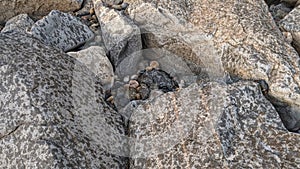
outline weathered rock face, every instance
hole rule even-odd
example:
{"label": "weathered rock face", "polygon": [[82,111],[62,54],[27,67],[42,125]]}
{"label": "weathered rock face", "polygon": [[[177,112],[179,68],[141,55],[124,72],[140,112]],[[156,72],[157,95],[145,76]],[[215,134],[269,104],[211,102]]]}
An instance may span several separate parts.
{"label": "weathered rock face", "polygon": [[31,29],[32,35],[40,40],[44,43],[58,48],[64,51],[68,51],[75,48],[89,40],[94,36],[93,32],[87,26],[82,23],[75,17],[69,14],[65,13],[56,10],[52,10],[47,16],[40,20],[35,23]]}
{"label": "weathered rock face", "polygon": [[[186,2],[180,1],[156,1],[152,0],[152,5],[140,1],[132,4],[129,12],[131,17],[141,28],[146,30],[149,35],[147,39],[148,43],[148,47],[161,47],[167,49],[188,60],[196,64],[211,65],[209,70],[216,70],[224,68],[230,74],[243,79],[264,79],[269,85],[269,94],[273,97],[291,106],[294,106],[293,111],[284,115],[290,117],[284,121],[288,129],[295,130],[295,125],[300,119],[300,68],[300,63],[299,56],[292,46],[288,44],[276,25],[268,11],[268,7],[263,0],[253,2],[249,0],[241,2],[236,0],[226,1],[216,1],[212,3],[209,1],[190,1]],[[209,35],[208,41],[203,34]],[[153,8],[156,4],[160,9]],[[159,25],[154,30],[155,25]],[[179,53],[181,50],[186,52]],[[165,9],[169,9],[170,13]],[[216,74],[215,72],[209,75]],[[217,63],[221,60],[220,64]]]}
{"label": "weathered rock face", "polygon": [[86,49],[85,49],[78,52],[68,52],[68,54],[78,59],[78,60],[86,65],[88,69],[90,69],[99,79],[104,89],[108,90],[112,87],[114,80],[114,75],[113,68],[110,62],[105,53],[105,51],[103,47],[97,46],[92,46]]}
{"label": "weathered rock face", "polygon": [[281,0],[281,2],[284,2],[290,5],[297,6],[300,4],[300,1],[298,0]]}
{"label": "weathered rock face", "polygon": [[98,19],[100,23],[102,34],[103,40],[111,61],[114,65],[116,67],[122,60],[135,52],[140,51],[142,48],[141,36],[139,28],[128,18],[124,15],[122,11],[117,11],[103,6],[102,2],[99,0],[94,0],[95,10]]}
{"label": "weathered rock face", "polygon": [[292,34],[293,40],[293,44],[296,50],[300,53],[300,6],[294,8],[285,18],[281,20],[279,24],[281,29],[284,31],[289,32]]}
{"label": "weathered rock face", "polygon": [[124,132],[123,122],[122,117],[109,107],[102,99],[102,90],[94,74],[83,65],[75,59],[54,48],[45,45],[28,35],[14,32],[0,34],[0,77],[1,81],[0,88],[0,168],[124,168],[127,164],[127,159],[119,156],[127,148],[123,144],[123,140],[121,136]]}
{"label": "weathered rock face", "polygon": [[130,135],[132,137],[131,158],[130,168],[249,168],[247,167],[256,168],[296,168],[300,165],[299,161],[300,155],[298,142],[300,138],[297,134],[287,132],[282,123],[275,109],[265,97],[261,93],[257,84],[250,82],[244,82],[242,83],[236,83],[229,86],[213,83],[209,83],[202,85],[192,85],[189,87],[173,93],[167,93],[133,109],[129,125]]}
{"label": "weathered rock face", "polygon": [[0,9],[1,13],[0,18],[0,24],[7,21],[9,19],[19,14],[26,13],[30,15],[39,16],[47,15],[50,11],[56,9],[56,10],[60,10],[65,12],[72,11],[79,9],[81,7],[83,0],[65,0],[63,1],[51,0],[3,0],[1,1],[0,2]]}
{"label": "weathered rock face", "polygon": [[26,14],[21,14],[19,15],[14,17],[7,21],[4,28],[0,31],[3,32],[1,33],[14,30],[15,31],[25,32],[29,32],[31,28],[34,23],[34,21]]}

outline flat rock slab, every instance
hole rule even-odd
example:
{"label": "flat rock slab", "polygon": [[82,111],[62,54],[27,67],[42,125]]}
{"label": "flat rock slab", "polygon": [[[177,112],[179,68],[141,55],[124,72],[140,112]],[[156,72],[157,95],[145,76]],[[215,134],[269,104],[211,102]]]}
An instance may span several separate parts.
{"label": "flat rock slab", "polygon": [[122,117],[108,106],[103,99],[103,92],[94,73],[89,70],[85,65],[61,51],[46,45],[26,34],[22,34],[18,32],[9,32],[0,34],[0,112],[0,168],[97,168],[122,168],[127,165],[128,160],[122,156],[126,150],[121,136],[125,133]]}
{"label": "flat rock slab", "polygon": [[83,0],[64,0],[60,1],[54,0],[4,0],[0,1],[0,9],[1,13],[0,18],[0,24],[1,24],[5,22],[11,18],[19,14],[26,13],[30,15],[31,16],[42,16],[47,15],[50,11],[55,9],[58,10],[66,12],[73,11],[80,9],[83,2]]}
{"label": "flat rock slab", "polygon": [[166,93],[133,108],[129,124],[130,136],[132,140],[130,168],[135,168],[139,169],[146,168],[297,168],[300,164],[300,147],[298,143],[300,140],[300,135],[288,132],[284,127],[276,111],[269,101],[265,99],[260,90],[258,84],[251,82],[240,82],[228,86],[223,84],[213,83],[207,83],[200,85],[193,84],[187,88],[182,89],[173,93]]}
{"label": "flat rock slab", "polygon": [[40,20],[35,23],[31,29],[32,35],[40,40],[44,43],[58,48],[64,51],[68,51],[77,47],[83,44],[87,41],[93,38],[94,34],[87,26],[82,23],[75,17],[69,14],[65,13],[56,10],[52,10],[47,16]]}
{"label": "flat rock slab", "polygon": [[6,22],[5,27],[1,30],[2,34],[3,32],[12,31],[29,32],[34,23],[34,21],[26,14],[21,14],[12,18]]}

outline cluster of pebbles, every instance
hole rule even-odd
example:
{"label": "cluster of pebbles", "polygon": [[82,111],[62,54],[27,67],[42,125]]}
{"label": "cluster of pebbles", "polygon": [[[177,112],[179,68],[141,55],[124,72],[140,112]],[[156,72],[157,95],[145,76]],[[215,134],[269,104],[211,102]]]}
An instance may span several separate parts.
{"label": "cluster of pebbles", "polygon": [[106,98],[106,101],[110,103],[110,104],[114,104],[115,102],[115,96],[117,96],[121,94],[125,99],[125,103],[121,104],[124,106],[127,102],[135,100],[144,100],[148,98],[149,98],[151,91],[156,90],[158,90],[164,92],[164,93],[172,91],[176,91],[179,87],[179,86],[176,80],[168,73],[160,69],[160,64],[156,61],[151,61],[149,65],[145,69],[141,70],[139,70],[137,74],[133,75],[129,78],[128,76],[123,79],[124,84],[118,89],[120,90],[115,90],[115,92],[111,92]]}

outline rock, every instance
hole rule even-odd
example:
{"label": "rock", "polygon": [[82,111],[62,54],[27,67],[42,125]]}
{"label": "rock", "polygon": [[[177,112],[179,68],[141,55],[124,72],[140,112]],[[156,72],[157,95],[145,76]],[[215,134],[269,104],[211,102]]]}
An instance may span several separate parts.
{"label": "rock", "polygon": [[3,32],[12,31],[29,32],[31,28],[34,23],[34,21],[26,14],[21,14],[12,18],[6,22],[5,27],[1,30],[2,34]]}
{"label": "rock", "polygon": [[300,164],[299,160],[300,156],[298,143],[300,138],[298,134],[288,132],[284,127],[276,111],[269,101],[265,99],[260,90],[258,84],[251,82],[240,82],[228,86],[215,83],[208,83],[201,85],[194,84],[189,87],[173,93],[166,93],[157,98],[131,108],[132,113],[129,123],[130,136],[132,140],[130,168],[222,168],[297,168]]}
{"label": "rock", "polygon": [[74,11],[80,9],[83,2],[83,0],[66,0],[62,1],[52,0],[37,0],[20,0],[16,1],[4,0],[0,2],[0,9],[1,13],[0,18],[0,24],[7,21],[9,19],[19,14],[26,13],[30,15],[31,16],[42,16],[47,15],[50,11],[55,9],[58,10],[66,12],[70,11]]}
{"label": "rock", "polygon": [[18,32],[7,32],[0,34],[0,76],[1,80],[0,87],[0,155],[0,168],[124,168],[128,163],[128,159],[121,156],[126,156],[126,147],[121,136],[125,134],[124,123],[121,116],[109,107],[102,98],[103,92],[94,75],[86,66],[75,59],[59,50],[45,45],[29,35]]}
{"label": "rock", "polygon": [[278,22],[286,16],[292,9],[292,8],[288,6],[288,5],[284,3],[281,3],[277,5],[271,5],[270,8],[270,12],[272,15],[277,25],[278,25]]}
{"label": "rock", "polygon": [[114,75],[113,68],[109,60],[105,54],[104,48],[103,48],[99,46],[92,46],[88,48],[77,52],[68,52],[68,54],[74,57],[86,65],[89,70],[93,72],[96,76],[98,76],[103,87],[106,91],[112,87],[114,80]]}
{"label": "rock", "polygon": [[300,26],[299,21],[300,23],[300,16],[299,18],[300,12],[300,6],[294,8],[285,18],[281,20],[279,24],[281,29],[284,31],[289,32],[291,33],[293,41],[292,42],[296,50],[300,53]]}
{"label": "rock", "polygon": [[[216,74],[222,75],[226,70],[231,76],[242,79],[259,80],[261,79],[266,81],[270,89],[268,94],[282,102],[292,107],[293,112],[282,113],[282,116],[290,117],[284,123],[288,129],[293,130],[298,121],[300,121],[300,63],[299,56],[292,46],[286,42],[286,40],[276,25],[268,11],[268,7],[263,0],[255,1],[248,0],[241,2],[237,0],[224,1],[217,1],[213,3],[207,0],[203,1],[199,1],[177,2],[177,9],[169,9],[174,3],[164,0],[157,3],[151,0],[152,4],[138,2],[131,4],[128,10],[131,18],[138,24],[145,36],[144,40],[148,47],[157,47],[164,48],[183,58],[199,65],[204,65],[208,71],[210,79]],[[184,21],[181,16],[177,18],[179,11],[185,11],[188,20]],[[217,70],[217,73],[209,73]],[[154,8],[155,4],[159,8]]]}
{"label": "rock", "polygon": [[34,37],[40,40],[44,43],[58,48],[64,51],[68,51],[77,47],[83,44],[87,41],[93,38],[93,33],[87,26],[83,24],[75,17],[69,14],[65,13],[56,10],[52,10],[47,16],[40,20],[35,23],[31,29],[31,32]]}
{"label": "rock", "polygon": [[94,0],[94,6],[95,12],[101,27],[102,35],[103,39],[106,49],[109,54],[110,60],[116,68],[120,62],[125,58],[138,51],[142,49],[141,35],[138,26],[135,25],[134,22],[127,17],[121,12],[116,11],[103,6],[101,1]]}

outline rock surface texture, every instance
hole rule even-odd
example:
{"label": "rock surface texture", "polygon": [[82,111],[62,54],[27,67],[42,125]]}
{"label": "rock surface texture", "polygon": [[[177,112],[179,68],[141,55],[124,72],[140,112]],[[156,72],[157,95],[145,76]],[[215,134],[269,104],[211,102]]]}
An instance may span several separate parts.
{"label": "rock surface texture", "polygon": [[125,58],[142,49],[142,44],[140,30],[134,23],[134,22],[124,15],[123,11],[117,11],[103,6],[102,1],[98,0],[94,0],[95,7],[95,11],[101,27],[102,35],[106,49],[111,61],[115,67]]}
{"label": "rock surface texture", "polygon": [[286,16],[280,21],[279,25],[282,30],[288,32],[290,32],[292,36],[293,40],[292,42],[296,50],[300,53],[300,6],[299,6],[295,8]]}
{"label": "rock surface texture", "polygon": [[0,31],[3,32],[12,31],[29,32],[34,23],[34,21],[26,14],[21,14],[19,15],[14,17],[7,21],[4,28]]}
{"label": "rock surface texture", "polygon": [[35,23],[31,29],[32,35],[46,44],[56,47],[64,51],[68,51],[77,47],[83,44],[94,36],[93,32],[89,28],[89,27],[80,22],[77,18],[69,14],[65,13],[56,10],[52,10],[47,16],[40,20]]}
{"label": "rock surface texture", "polygon": [[189,87],[173,93],[167,93],[161,96],[135,108],[132,113],[129,125],[130,135],[133,139],[133,143],[131,149],[131,157],[130,168],[242,168],[297,168],[300,166],[299,135],[294,133],[288,133],[284,127],[275,109],[265,97],[261,93],[257,84],[248,82],[244,82],[226,86],[214,83],[209,83],[202,85],[192,85]]}
{"label": "rock surface texture", "polygon": [[30,15],[38,16],[42,16],[47,14],[52,10],[57,9],[55,10],[60,10],[65,12],[72,11],[76,10],[80,8],[83,2],[83,0],[65,0],[61,1],[53,0],[1,0],[0,3],[0,9],[1,13],[0,18],[0,24],[7,21],[9,19],[19,14],[26,13]]}
{"label": "rock surface texture", "polygon": [[[288,129],[292,130],[296,130],[300,129],[297,123],[300,119],[300,63],[299,56],[292,46],[286,42],[284,37],[276,25],[268,10],[268,7],[263,0],[255,1],[248,0],[244,1],[232,0],[224,2],[220,0],[214,2],[213,5],[209,0],[201,1],[166,1],[168,0],[156,1],[152,0],[151,4],[140,1],[134,1],[129,9],[130,16],[136,23],[150,35],[147,39],[148,47],[159,47],[166,48],[189,61],[198,64],[203,64],[211,70],[223,69],[233,76],[244,79],[250,79],[255,80],[264,79],[269,85],[269,90],[268,94],[288,106],[293,107],[288,111],[282,112],[283,121]],[[201,37],[200,34],[206,34],[209,38]],[[150,17],[152,13],[154,13],[154,17]],[[209,50],[205,50],[210,44]],[[212,56],[216,57],[214,60]],[[220,64],[217,63],[221,60]],[[216,74],[215,72],[210,75]]]}
{"label": "rock surface texture", "polygon": [[91,71],[99,78],[102,85],[106,90],[110,89],[112,87],[114,80],[114,76],[113,67],[110,62],[105,53],[105,51],[103,47],[97,46],[92,46],[88,48],[77,52],[69,52],[67,53],[80,61],[80,62],[84,63],[87,67]]}
{"label": "rock surface texture", "polygon": [[124,130],[122,118],[103,101],[101,88],[98,84],[93,73],[82,64],[75,59],[54,48],[44,45],[38,41],[24,34],[13,32],[11,33],[0,33],[0,75],[1,79],[0,90],[0,168],[124,168],[127,164],[127,159],[117,156],[126,148],[122,143],[120,134],[124,134]]}

